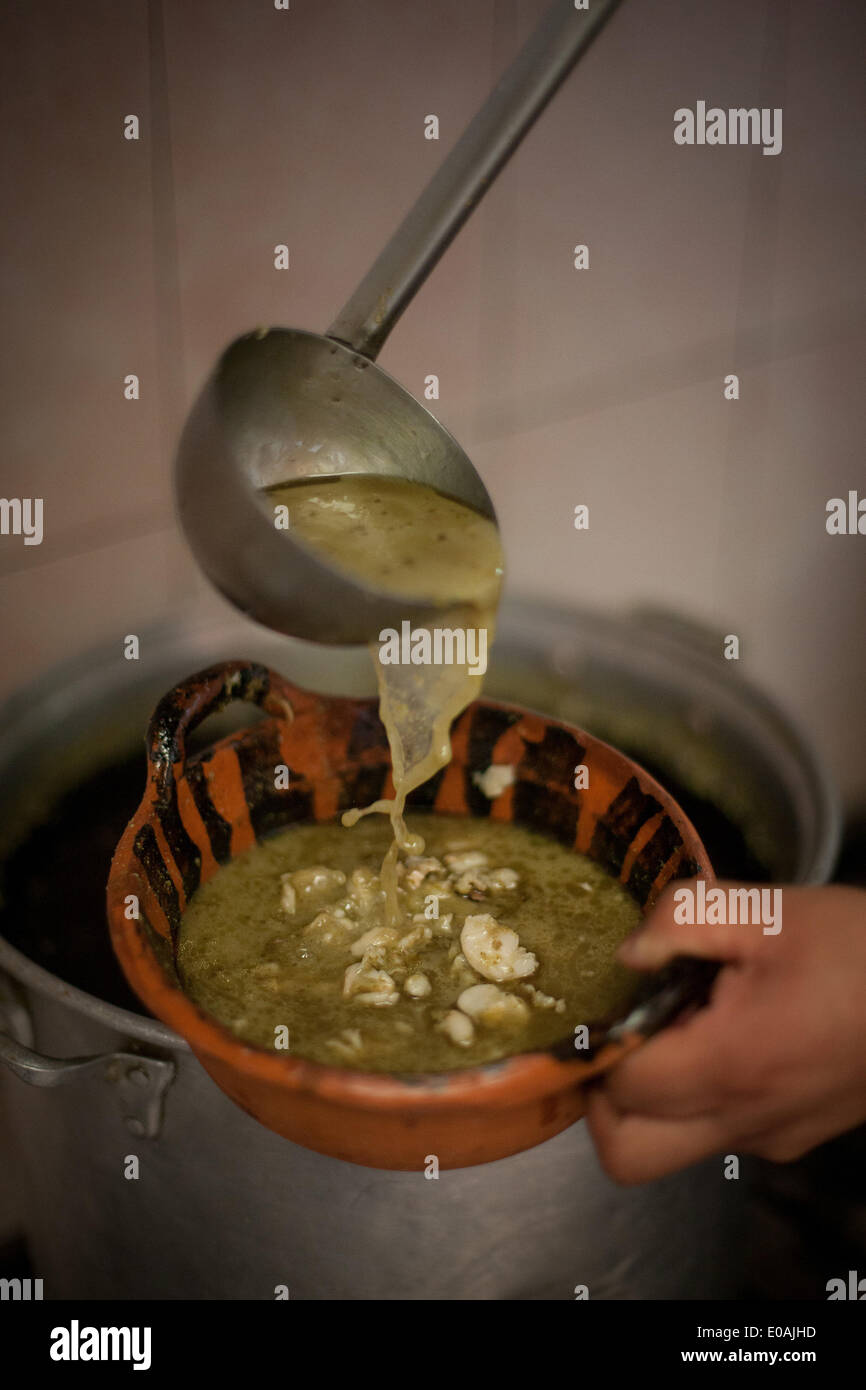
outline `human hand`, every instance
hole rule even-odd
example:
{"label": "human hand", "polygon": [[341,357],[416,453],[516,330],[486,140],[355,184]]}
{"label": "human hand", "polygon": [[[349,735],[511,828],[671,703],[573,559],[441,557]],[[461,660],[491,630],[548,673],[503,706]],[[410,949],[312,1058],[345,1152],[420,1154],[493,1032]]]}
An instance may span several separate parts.
{"label": "human hand", "polygon": [[681,954],[723,961],[707,1006],[679,1019],[604,1075],[589,1093],[586,1119],[604,1168],[618,1183],[633,1184],[655,1179],[719,1152],[748,1153],[780,1162],[794,1160],[819,1144],[866,1120],[866,891],[845,887],[785,887],[782,891],[782,930],[767,936],[760,925],[680,925],[674,918],[674,883],[619,953],[624,964],[638,970],[657,970]]}

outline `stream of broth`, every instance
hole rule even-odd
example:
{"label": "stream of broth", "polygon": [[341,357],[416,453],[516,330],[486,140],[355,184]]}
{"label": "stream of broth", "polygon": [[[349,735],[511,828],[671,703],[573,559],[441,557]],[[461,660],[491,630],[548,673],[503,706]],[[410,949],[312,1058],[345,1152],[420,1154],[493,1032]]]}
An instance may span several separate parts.
{"label": "stream of broth", "polygon": [[[496,525],[475,510],[422,484],[400,479],[361,474],[321,478],[271,487],[264,493],[271,507],[288,507],[289,530],[368,586],[409,599],[436,601],[441,611],[431,623],[412,623],[413,637],[427,630],[432,645],[434,630],[485,632],[487,653],[492,644],[503,573],[502,550]],[[450,725],[480,693],[483,673],[473,674],[470,661],[436,664],[391,664],[384,660],[381,641],[371,641],[370,649],[376,670],[381,717],[389,739],[395,796],[344,813],[343,824],[349,826],[373,812],[389,816],[394,834],[380,871],[388,922],[398,923],[397,868],[399,853],[422,854],[424,839],[407,831],[405,816],[406,797],[450,762]]]}
{"label": "stream of broth", "polygon": [[[262,494],[265,505],[287,509],[289,531],[376,590],[437,604],[436,619],[421,625],[408,612],[390,653],[386,631],[369,645],[377,674],[381,715],[391,749],[394,795],[345,812],[340,823],[294,825],[236,858],[196,892],[184,915],[177,954],[177,968],[189,994],[252,1045],[267,1046],[290,1024],[292,1050],[313,1060],[380,1071],[446,1071],[559,1041],[587,1019],[620,1007],[630,988],[627,972],[615,961],[615,948],[641,915],[626,889],[601,867],[552,839],[513,824],[472,817],[405,814],[408,795],[450,762],[450,725],[479,693],[493,634],[504,568],[498,530],[488,518],[424,485],[388,478],[345,474],[273,487]],[[447,631],[476,634],[459,661],[439,648],[440,661],[405,661],[415,644]],[[342,828],[370,816],[350,835]]]}

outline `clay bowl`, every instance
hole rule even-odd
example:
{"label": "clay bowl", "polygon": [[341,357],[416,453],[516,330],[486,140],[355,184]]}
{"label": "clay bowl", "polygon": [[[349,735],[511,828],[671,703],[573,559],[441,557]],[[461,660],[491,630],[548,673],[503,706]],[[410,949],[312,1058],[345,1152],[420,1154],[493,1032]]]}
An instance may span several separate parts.
{"label": "clay bowl", "polygon": [[[590,1027],[590,1048],[576,1055],[574,1041],[467,1070],[414,1076],[362,1073],[246,1045],[184,994],[174,971],[174,946],[183,910],[197,886],[264,835],[298,820],[326,821],[391,791],[389,751],[375,701],[322,696],[299,690],[263,666],[236,660],[192,676],[165,696],[155,711],[148,734],[149,776],[143,799],[114,856],[106,895],[113,947],[132,988],[152,1013],[184,1037],[207,1072],[234,1101],[264,1125],[298,1144],[341,1159],[382,1168],[423,1169],[428,1155],[436,1154],[441,1168],[467,1166],[501,1158],[541,1143],[575,1122],[584,1110],[584,1085],[688,1005],[705,1000],[716,967],[684,958],[644,988],[626,1017]],[[578,729],[500,702],[479,700],[453,725],[453,763],[410,799],[415,808],[517,821],[587,854],[621,880],[646,911],[671,879],[714,875],[695,830],[668,794],[630,759]],[[233,700],[254,701],[268,717],[187,760],[185,738],[201,721]],[[494,762],[516,765],[516,782],[491,803],[476,787],[471,776]],[[274,790],[274,767],[284,763],[290,768],[289,789]],[[589,789],[574,790],[574,768],[581,763],[589,768]]]}

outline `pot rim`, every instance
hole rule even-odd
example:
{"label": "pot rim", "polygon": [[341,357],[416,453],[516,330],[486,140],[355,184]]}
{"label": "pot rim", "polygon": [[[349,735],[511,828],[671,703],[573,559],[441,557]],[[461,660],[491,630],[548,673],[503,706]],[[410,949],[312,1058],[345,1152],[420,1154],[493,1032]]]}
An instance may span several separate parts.
{"label": "pot rim", "polygon": [[[803,859],[791,881],[798,884],[827,882],[838,856],[842,824],[842,799],[825,760],[807,734],[805,722],[740,670],[731,674],[730,685],[720,685],[717,662],[696,638],[709,639],[705,626],[664,609],[629,606],[619,612],[505,592],[498,621],[498,645],[552,670],[551,653],[564,647],[570,652],[582,633],[619,661],[627,650],[632,656],[672,664],[682,674],[681,687],[697,678],[738,722],[746,721],[749,731],[764,730],[792,753],[794,781],[786,766],[782,778],[794,803],[806,796],[816,808],[815,842],[801,851]],[[71,710],[86,707],[95,690],[118,698],[127,688],[119,672],[114,643],[96,642],[61,661],[33,673],[24,684],[4,693],[0,708],[0,767],[12,764],[21,742],[39,743],[47,705],[55,724],[65,721]],[[22,953],[0,933],[0,969],[43,996],[54,999],[120,1033],[167,1049],[190,1050],[187,1041],[167,1025],[79,988]],[[145,640],[167,668],[188,668],[213,658],[214,643],[273,636],[249,624],[226,604],[225,610],[196,621],[186,612],[145,624]],[[537,644],[541,638],[548,656],[540,659]],[[166,687],[174,674],[166,669]]]}
{"label": "pot rim", "polygon": [[65,1005],[123,1036],[168,1050],[191,1052],[189,1044],[182,1036],[155,1017],[137,1014],[122,1006],[113,1004],[65,981],[36,963],[0,936],[0,969],[23,985],[45,997]]}
{"label": "pot rim", "polygon": [[[619,613],[561,605],[519,597],[510,602],[509,616],[531,624],[535,633],[546,632],[558,655],[553,667],[563,675],[561,662],[567,667],[571,653],[580,651],[581,636],[563,636],[563,631],[577,619],[582,629],[592,633],[600,645],[620,657],[627,649],[640,659],[641,668],[650,675],[669,668],[673,661],[685,677],[678,685],[684,699],[689,693],[689,683],[705,694],[717,717],[727,717],[732,726],[761,746],[769,736],[777,763],[773,766],[790,800],[799,812],[807,804],[812,814],[809,838],[800,845],[795,875],[771,881],[821,885],[831,880],[840,850],[844,820],[842,795],[825,757],[808,736],[806,721],[778,702],[775,695],[739,668],[726,672],[726,680],[720,680],[718,653],[723,633],[692,617],[659,606],[639,604]],[[513,651],[520,651],[521,639],[514,635]],[[798,817],[797,830],[803,833],[806,827]]]}

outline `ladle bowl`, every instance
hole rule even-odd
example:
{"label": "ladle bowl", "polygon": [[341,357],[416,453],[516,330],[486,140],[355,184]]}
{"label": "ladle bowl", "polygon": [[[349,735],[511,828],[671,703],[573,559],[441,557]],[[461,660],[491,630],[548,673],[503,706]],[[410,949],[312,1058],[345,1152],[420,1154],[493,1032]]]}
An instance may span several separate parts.
{"label": "ladle bowl", "polygon": [[[230,661],[193,676],[168,693],[155,710],[148,734],[149,775],[143,799],[115,853],[108,885],[108,913],[113,947],[131,986],[154,1015],[181,1034],[216,1083],[255,1119],[291,1141],[334,1157],[375,1167],[421,1171],[434,1153],[441,1169],[483,1163],[531,1148],[565,1129],[583,1115],[586,1084],[683,1010],[705,1001],[717,968],[714,963],[683,958],[636,989],[634,1001],[622,1018],[588,1021],[590,1045],[577,1051],[573,1036],[554,1046],[480,1066],[443,1073],[397,1075],[349,1070],[245,1044],[183,992],[174,959],[183,912],[197,887],[257,840],[296,821],[334,821],[346,809],[391,793],[389,749],[375,701],[322,696],[299,690],[262,665]],[[701,877],[713,883],[712,867],[695,830],[669,794],[631,759],[576,728],[498,701],[478,700],[452,726],[453,759],[443,773],[411,795],[409,808],[514,821],[586,854],[622,882],[646,913],[671,879]],[[203,719],[233,700],[252,701],[268,717],[187,759],[186,737]],[[491,802],[472,778],[494,764],[513,765],[516,781]],[[275,789],[274,768],[283,763],[290,769],[288,788]],[[575,788],[574,768],[581,763],[588,769],[588,787]]]}
{"label": "ladle bowl", "polygon": [[295,329],[271,329],[240,337],[225,351],[187,421],[177,459],[176,486],[181,520],[197,559],[216,587],[241,610],[273,629],[319,642],[341,644],[362,642],[405,619],[422,621],[435,615],[436,606],[371,589],[303,543],[291,529],[278,529],[261,490],[273,485],[318,476],[361,473],[403,478],[430,485],[495,520],[492,502],[473,465],[452,436],[413,396],[373,361],[332,338]]}
{"label": "ladle bowl", "polygon": [[434,617],[437,607],[374,591],[303,544],[290,529],[277,529],[257,492],[269,485],[326,474],[373,473],[423,482],[495,519],[489,496],[468,457],[438,421],[374,362],[389,332],[531,126],[617,8],[621,0],[594,0],[590,10],[576,9],[571,0],[556,0],[441,165],[324,335],[293,329],[262,330],[236,340],[224,353],[197,402],[183,434],[176,464],[176,488],[181,522],[194,554],[216,587],[244,612],[278,631],[319,642],[353,644],[372,640],[382,628]]}

